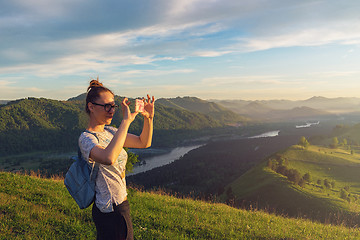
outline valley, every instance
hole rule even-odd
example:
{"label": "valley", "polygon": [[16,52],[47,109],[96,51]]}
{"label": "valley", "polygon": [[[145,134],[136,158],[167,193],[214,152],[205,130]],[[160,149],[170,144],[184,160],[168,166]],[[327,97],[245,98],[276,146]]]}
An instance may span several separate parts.
{"label": "valley", "polygon": [[[359,223],[357,215],[360,211],[360,192],[357,174],[359,166],[360,142],[360,114],[356,112],[340,112],[339,107],[333,100],[315,98],[305,102],[314,104],[304,107],[298,103],[272,102],[271,108],[276,118],[271,117],[267,119],[253,118],[246,114],[242,115],[215,103],[191,97],[169,99],[160,99],[156,107],[157,115],[155,120],[153,144],[151,148],[142,150],[129,149],[127,181],[130,186],[150,191],[156,189],[177,196],[224,203],[237,208],[258,209],[286,216],[308,218],[315,221],[353,226]],[[77,137],[86,126],[86,116],[82,109],[84,94],[67,101],[31,98],[13,101],[1,106],[0,131],[1,150],[0,155],[0,169],[9,172],[39,171],[45,177],[57,176],[61,178],[71,164],[70,156],[76,154]],[[312,178],[300,185],[289,180],[287,171],[296,171],[302,179],[307,174]],[[142,124],[142,118],[137,118],[129,132],[139,134]],[[269,161],[278,165],[278,159],[283,159],[285,172],[268,166]],[[328,106],[314,101],[331,101],[333,108],[314,110],[316,106]],[[252,108],[258,108],[256,112],[269,116],[259,104],[250,103]],[[111,125],[117,126],[122,120],[118,111]],[[302,136],[311,144],[305,148],[298,145]],[[116,96],[117,104],[122,97]],[[338,113],[333,113],[336,105]]]}

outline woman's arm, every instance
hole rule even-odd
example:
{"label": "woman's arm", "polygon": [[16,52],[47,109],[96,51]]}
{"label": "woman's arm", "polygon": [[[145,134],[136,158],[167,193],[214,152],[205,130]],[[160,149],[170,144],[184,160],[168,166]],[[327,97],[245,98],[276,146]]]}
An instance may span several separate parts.
{"label": "woman's arm", "polygon": [[151,119],[146,119],[144,116],[144,123],[142,133],[138,136],[128,133],[125,142],[124,147],[133,148],[147,148],[151,146],[153,131],[153,120]]}
{"label": "woman's arm", "polygon": [[148,99],[147,100],[143,99],[144,103],[144,112],[141,113],[144,117],[144,121],[142,133],[138,136],[131,134],[128,133],[125,142],[124,147],[135,148],[146,148],[151,146],[152,139],[153,133],[153,125],[154,109],[154,105],[155,99],[153,96],[151,101],[149,95],[147,95]]}
{"label": "woman's arm", "polygon": [[128,130],[131,123],[135,118],[138,113],[137,112],[131,113],[129,107],[130,102],[127,102],[128,98],[125,98],[122,103],[123,119],[118,129],[113,138],[110,142],[106,148],[104,148],[99,145],[94,146],[90,152],[90,157],[95,161],[106,165],[110,165],[114,163],[122,150],[123,146],[124,146],[127,135]]}

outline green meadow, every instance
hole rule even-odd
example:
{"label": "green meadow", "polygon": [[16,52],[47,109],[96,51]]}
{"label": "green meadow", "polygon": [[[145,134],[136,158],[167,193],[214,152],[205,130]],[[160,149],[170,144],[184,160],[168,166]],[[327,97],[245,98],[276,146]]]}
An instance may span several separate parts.
{"label": "green meadow", "polygon": [[[224,204],[207,202],[185,198],[178,198],[159,192],[145,192],[134,189],[129,189],[129,199],[134,228],[135,239],[356,239],[360,238],[360,230],[343,226],[336,226],[329,224],[323,224],[302,219],[288,218],[271,214],[261,211],[236,209]],[[0,239],[95,239],[95,229],[91,216],[91,208],[80,210],[65,188],[61,179],[44,179],[36,176],[22,175],[5,172],[0,172],[0,222],[1,226]]]}
{"label": "green meadow", "polygon": [[[360,155],[354,151],[352,152],[345,147],[333,149],[320,146],[310,146],[306,148],[295,145],[285,150],[277,153],[269,157],[263,162],[252,169],[227,186],[227,189],[231,188],[232,192],[237,203],[242,203],[247,207],[253,207],[284,214],[294,217],[303,217],[326,223],[343,224],[351,226],[356,226],[360,224]],[[287,176],[276,172],[269,167],[268,162],[274,159],[281,159],[287,169],[296,169],[300,176],[307,174],[310,179],[300,186],[291,182]],[[226,199],[226,194],[222,194],[222,200]]]}

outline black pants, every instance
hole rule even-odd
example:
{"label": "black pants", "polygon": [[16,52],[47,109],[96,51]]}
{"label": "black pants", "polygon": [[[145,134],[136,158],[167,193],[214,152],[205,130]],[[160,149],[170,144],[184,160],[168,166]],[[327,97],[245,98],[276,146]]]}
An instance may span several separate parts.
{"label": "black pants", "polygon": [[97,240],[133,240],[133,229],[130,214],[129,202],[127,200],[120,204],[121,205],[114,206],[114,211],[109,213],[103,213],[97,208],[95,202],[93,205],[92,212],[92,216],[96,227],[97,233]]}

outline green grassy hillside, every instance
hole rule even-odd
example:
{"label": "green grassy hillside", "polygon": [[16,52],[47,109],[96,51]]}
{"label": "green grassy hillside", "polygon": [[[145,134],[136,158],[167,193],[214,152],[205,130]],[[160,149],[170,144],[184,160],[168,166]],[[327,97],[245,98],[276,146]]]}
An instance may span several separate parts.
{"label": "green grassy hillside", "polygon": [[[260,208],[266,208],[278,212],[284,212],[291,216],[302,216],[307,217],[325,222],[342,223],[353,225],[358,225],[360,221],[359,215],[360,209],[360,155],[356,153],[351,154],[350,151],[341,149],[332,149],[316,146],[312,146],[305,148],[295,145],[282,152],[277,153],[252,169],[227,186],[227,191],[233,194],[238,203],[242,203],[248,206],[251,204]],[[300,177],[306,174],[310,177],[310,181],[304,182],[302,187],[290,181],[288,177],[274,171],[269,168],[269,161],[274,162],[282,161],[284,166],[288,169],[296,169]],[[225,193],[222,197],[225,199],[229,197]]]}
{"label": "green grassy hillside", "polygon": [[[260,211],[248,211],[236,209],[223,204],[208,203],[189,199],[180,199],[159,193],[142,192],[130,189],[129,194],[129,201],[131,205],[131,213],[133,220],[135,239],[356,239],[360,237],[360,231],[356,228],[348,228],[341,226],[324,225],[301,219],[290,219],[265,213]],[[91,218],[91,209],[80,210],[65,188],[61,180],[42,179],[37,177],[18,175],[10,173],[0,172],[0,239],[95,239],[95,228]]]}

